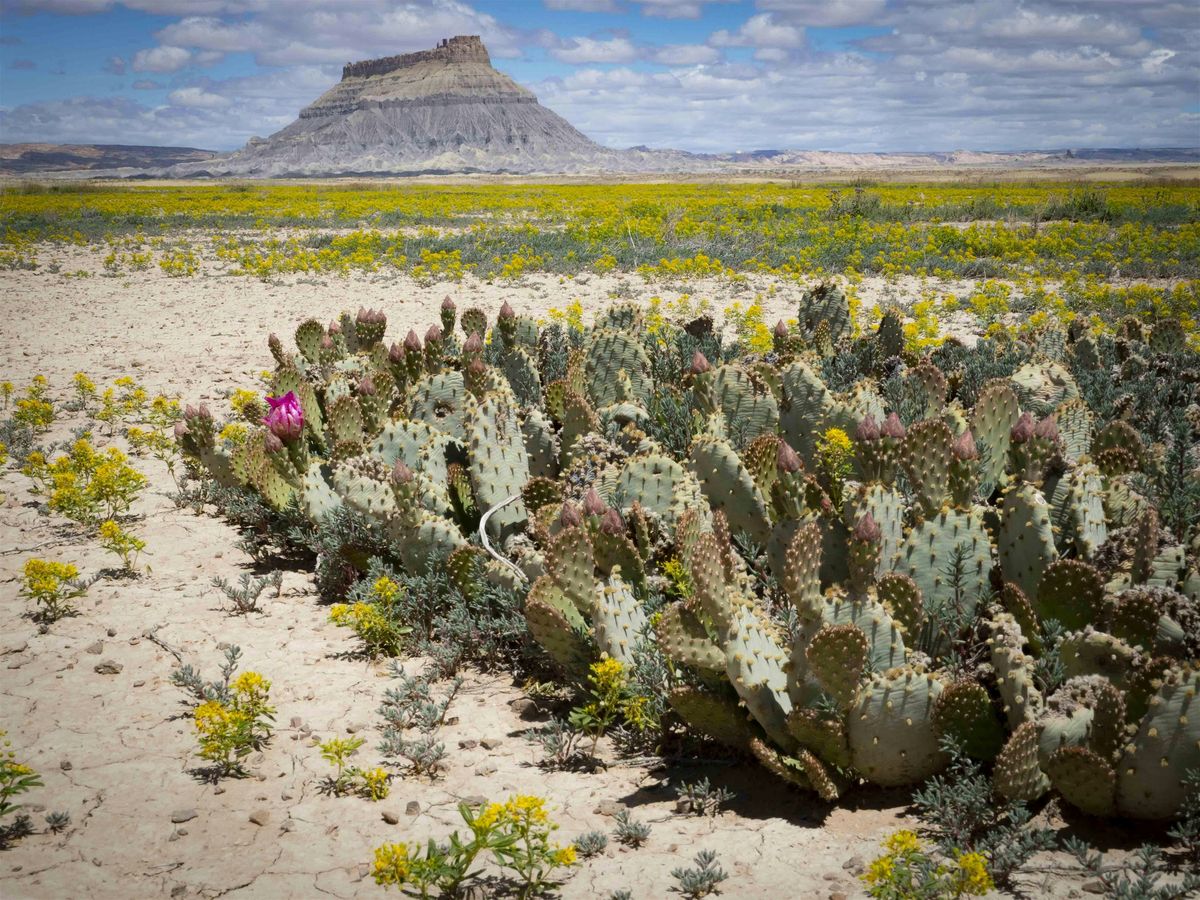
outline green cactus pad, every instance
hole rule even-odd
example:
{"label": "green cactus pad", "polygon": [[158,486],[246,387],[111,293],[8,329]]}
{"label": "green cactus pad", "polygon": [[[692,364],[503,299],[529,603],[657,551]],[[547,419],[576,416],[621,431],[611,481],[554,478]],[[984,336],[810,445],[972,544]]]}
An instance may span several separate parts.
{"label": "green cactus pad", "polygon": [[1117,803],[1122,814],[1140,819],[1167,819],[1177,814],[1186,795],[1183,779],[1187,772],[1200,767],[1200,672],[1175,670],[1168,673],[1149,703],[1149,707],[1118,766],[1117,779]]}
{"label": "green cactus pad", "polygon": [[847,706],[854,697],[860,679],[865,669],[869,647],[867,637],[856,624],[825,625],[816,633],[808,645],[806,655],[809,668],[824,689],[842,706]]}
{"label": "green cactus pad", "polygon": [[1003,499],[1003,515],[998,535],[999,562],[1005,580],[1015,583],[1028,597],[1036,597],[1044,569],[1058,557],[1049,506],[1042,493],[1030,484],[1020,484],[1007,489]]}
{"label": "green cactus pad", "polygon": [[898,786],[917,783],[935,774],[945,766],[947,759],[938,746],[937,735],[932,722],[934,706],[943,689],[942,683],[932,675],[904,668],[876,676],[860,688],[848,716],[848,736],[854,768],[870,781],[885,786]]}
{"label": "green cactus pad", "polygon": [[947,685],[938,698],[934,708],[933,722],[939,736],[952,738],[968,756],[983,761],[991,761],[1001,751],[1005,738],[1004,727],[994,711],[992,701],[986,689],[978,681],[960,680]]}
{"label": "green cactus pad", "polygon": [[1038,589],[1034,606],[1040,619],[1054,619],[1068,630],[1077,630],[1097,620],[1104,597],[1104,580],[1100,572],[1087,563],[1072,559],[1059,559],[1049,564],[1044,571]]}
{"label": "green cactus pad", "polygon": [[595,641],[601,652],[627,666],[632,666],[635,661],[635,651],[642,639],[647,623],[646,613],[631,587],[615,573],[606,584],[597,584],[593,594],[591,616]]}
{"label": "green cactus pad", "polygon": [[667,693],[667,701],[684,722],[714,740],[732,749],[750,753],[751,742],[758,739],[758,732],[734,699],[708,691],[685,686],[670,689]]}
{"label": "green cactus pad", "polygon": [[1038,756],[1038,725],[1033,721],[1025,721],[1016,727],[995,760],[993,771],[993,786],[1001,797],[1014,802],[1033,802],[1045,794],[1050,787],[1049,780],[1041,768]]}
{"label": "green cactus pad", "polygon": [[723,440],[700,437],[693,443],[688,464],[698,479],[710,506],[725,513],[734,532],[744,531],[761,544],[765,544],[770,536],[770,520],[764,499],[734,450]]}
{"label": "green cactus pad", "polygon": [[961,609],[964,615],[970,616],[981,598],[987,594],[989,573],[993,565],[991,546],[982,513],[974,509],[968,511],[946,510],[926,519],[910,531],[893,563],[893,569],[909,575],[920,588],[926,611],[943,610],[954,606]]}
{"label": "green cactus pad", "polygon": [[1007,461],[1012,429],[1020,416],[1019,401],[1016,393],[1007,382],[998,379],[989,382],[982,388],[972,413],[971,429],[980,456],[979,471],[980,481],[986,485],[997,486],[1002,482]]}
{"label": "green cactus pad", "polygon": [[699,618],[684,602],[676,602],[665,608],[655,628],[658,643],[665,656],[677,663],[706,671],[725,672],[725,653],[712,638]]}
{"label": "green cactus pad", "polygon": [[849,769],[851,765],[850,752],[843,719],[808,707],[799,707],[792,710],[787,719],[787,725],[791,734],[801,746],[808,748],[829,764],[843,770]]}
{"label": "green cactus pad", "polygon": [[1011,381],[1019,399],[1022,408],[1041,418],[1049,416],[1065,403],[1079,397],[1078,387],[1067,369],[1057,363],[1044,361],[1027,363],[1013,374]]}

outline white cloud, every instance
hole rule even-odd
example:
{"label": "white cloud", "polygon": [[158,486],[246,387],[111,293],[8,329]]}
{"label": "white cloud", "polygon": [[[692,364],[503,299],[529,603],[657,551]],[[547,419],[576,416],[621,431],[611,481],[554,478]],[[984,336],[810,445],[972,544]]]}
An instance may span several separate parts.
{"label": "white cloud", "polygon": [[788,49],[802,47],[805,37],[804,29],[778,20],[773,13],[762,13],[753,16],[745,22],[737,32],[731,32],[723,29],[713,33],[709,42],[715,47],[736,46],[744,46]]}
{"label": "white cloud", "polygon": [[638,56],[638,51],[628,38],[616,37],[606,40],[601,40],[585,37],[575,37],[562,47],[552,49],[550,53],[556,60],[574,64],[597,63],[626,63],[634,61]]}
{"label": "white cloud", "polygon": [[168,96],[169,102],[184,107],[204,109],[220,109],[231,105],[231,100],[227,97],[207,91],[201,87],[189,86],[172,91]]}
{"label": "white cloud", "polygon": [[103,71],[116,75],[124,75],[127,67],[126,61],[123,57],[118,55],[109,57],[103,67]]}
{"label": "white cloud", "polygon": [[618,8],[614,0],[543,0],[545,6],[550,9],[564,11],[595,12],[617,12]]}
{"label": "white cloud", "polygon": [[665,45],[652,51],[649,58],[654,62],[671,66],[684,66],[709,64],[717,62],[721,57],[720,52],[713,48],[705,45],[689,44],[680,44],[676,45]]}
{"label": "white cloud", "polygon": [[872,24],[885,8],[885,0],[757,0],[756,5],[761,10],[778,13],[789,21],[800,25],[818,27],[829,27],[862,24]]}
{"label": "white cloud", "polygon": [[182,47],[168,45],[140,50],[133,56],[132,69],[137,72],[169,73],[178,71],[188,65],[192,59],[192,52]]}

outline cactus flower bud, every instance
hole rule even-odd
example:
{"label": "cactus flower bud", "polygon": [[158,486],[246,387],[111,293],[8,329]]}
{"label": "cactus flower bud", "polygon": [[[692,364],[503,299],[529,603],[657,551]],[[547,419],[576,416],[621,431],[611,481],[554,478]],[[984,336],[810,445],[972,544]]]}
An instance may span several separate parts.
{"label": "cactus flower bud", "polygon": [[404,347],[406,351],[413,352],[420,352],[422,348],[420,339],[414,330],[410,330],[404,341]]}
{"label": "cactus flower bud", "polygon": [[478,332],[473,331],[464,343],[462,349],[465,354],[478,354],[483,352],[484,348],[484,344],[482,339]]}
{"label": "cactus flower bud", "polygon": [[336,335],[341,334],[342,330],[340,323],[335,321],[331,321],[327,329],[328,335]]}
{"label": "cactus flower bud", "polygon": [[412,483],[415,477],[413,472],[403,461],[399,460],[395,463],[391,475],[392,482],[397,485],[404,485]]}
{"label": "cactus flower bud", "polygon": [[481,358],[475,357],[468,366],[468,373],[474,378],[482,377],[486,371],[486,365]]}
{"label": "cactus flower bud", "polygon": [[331,336],[327,334],[322,336],[320,343],[320,348],[327,351],[334,349],[334,344]]}
{"label": "cactus flower bud", "polygon": [[1056,415],[1052,415],[1037,422],[1034,428],[1034,435],[1038,437],[1052,442],[1058,440],[1060,433],[1057,426]]}
{"label": "cactus flower bud", "polygon": [[608,508],[594,488],[590,488],[584,497],[583,504],[585,513],[590,516],[602,516]]}
{"label": "cactus flower bud", "polygon": [[183,415],[185,419],[189,420],[197,418],[199,414],[197,408],[191,404],[187,404],[184,409]]}
{"label": "cactus flower bud", "polygon": [[388,356],[389,362],[395,365],[400,365],[404,363],[406,357],[406,353],[403,346],[394,342],[389,349]]}
{"label": "cactus flower bud", "polygon": [[500,309],[498,318],[502,320],[515,318],[515,312],[508,302],[509,301],[505,301]]}
{"label": "cactus flower bud", "polygon": [[356,388],[358,395],[373,396],[378,392],[372,376],[368,374],[363,376]]}
{"label": "cactus flower bud", "polygon": [[956,459],[964,461],[977,459],[979,455],[975,441],[972,432],[968,429],[956,440],[952,447],[953,454]]}
{"label": "cactus flower bud", "polygon": [[897,414],[894,412],[888,415],[880,429],[881,436],[901,440],[905,437],[906,431]]}
{"label": "cactus flower bud", "polygon": [[624,521],[619,512],[615,509],[610,507],[604,514],[601,520],[599,527],[600,531],[606,534],[614,536],[623,535],[626,530]]}
{"label": "cactus flower bud", "polygon": [[441,341],[443,336],[441,328],[436,325],[431,325],[426,334],[425,340],[427,344],[433,343],[435,344]]}
{"label": "cactus flower bud", "polygon": [[456,306],[450,296],[446,295],[443,300],[441,306],[442,311],[453,312],[456,310]]}
{"label": "cactus flower bud", "polygon": [[690,371],[692,375],[701,375],[709,371],[711,367],[704,354],[700,351],[696,350],[693,356]]}
{"label": "cactus flower bud", "polygon": [[278,335],[273,332],[269,334],[268,341],[268,345],[271,352],[274,356],[282,355],[282,343]]}
{"label": "cactus flower bud", "polygon": [[187,423],[183,420],[177,420],[174,424],[174,436],[177,441],[181,440],[190,433]]}
{"label": "cactus flower bud", "polygon": [[777,467],[780,473],[791,474],[801,471],[803,468],[803,463],[796,451],[785,441],[782,439],[779,443],[777,453]]}
{"label": "cactus flower bud", "polygon": [[284,445],[281,439],[271,431],[264,432],[264,447],[267,453],[278,453],[284,450]]}
{"label": "cactus flower bud", "polygon": [[265,397],[270,409],[267,416],[262,420],[272,434],[281,440],[292,441],[299,439],[303,431],[304,419],[302,407],[294,392],[289,391],[281,397]]}
{"label": "cactus flower bud", "polygon": [[578,508],[573,504],[569,502],[564,502],[560,514],[559,519],[560,525],[564,528],[569,528],[576,527],[582,524],[583,520]]}
{"label": "cactus flower bud", "polygon": [[882,534],[882,530],[875,520],[871,513],[867,511],[859,520],[855,528],[853,535],[854,539],[860,542],[874,543],[880,541]]}
{"label": "cactus flower bud", "polygon": [[1020,444],[1028,442],[1034,436],[1034,425],[1032,417],[1029,412],[1024,412],[1010,431],[1011,442]]}
{"label": "cactus flower bud", "polygon": [[210,409],[207,404],[201,403],[198,410],[197,417],[203,421],[211,422],[214,418]]}
{"label": "cactus flower bud", "polygon": [[774,330],[774,336],[780,340],[788,338],[789,331],[785,322],[782,319],[778,320]]}
{"label": "cactus flower bud", "polygon": [[881,435],[881,430],[873,414],[868,413],[861,421],[858,425],[855,434],[855,439],[860,442],[873,441],[878,440]]}

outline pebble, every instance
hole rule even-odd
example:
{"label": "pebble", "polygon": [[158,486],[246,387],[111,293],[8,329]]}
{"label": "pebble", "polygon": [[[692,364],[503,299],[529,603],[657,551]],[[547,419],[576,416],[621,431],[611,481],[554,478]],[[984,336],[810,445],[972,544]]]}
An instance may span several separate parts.
{"label": "pebble", "polygon": [[511,701],[510,705],[514,712],[522,719],[528,720],[542,717],[542,714],[537,704],[533,700],[523,697]]}
{"label": "pebble", "polygon": [[830,900],[848,900],[848,895],[843,891],[833,891],[828,895]]}
{"label": "pebble", "polygon": [[106,633],[108,637],[116,637],[117,633],[116,628],[108,628]]}
{"label": "pebble", "polygon": [[861,856],[855,855],[846,861],[843,865],[843,869],[857,875],[865,871],[865,861]]}
{"label": "pebble", "polygon": [[419,814],[421,809],[419,801],[413,800],[407,803],[405,810],[406,815],[415,816]]}
{"label": "pebble", "polygon": [[180,808],[171,813],[171,822],[177,824],[183,823],[191,820],[197,817],[198,814],[195,808]]}
{"label": "pebble", "polygon": [[99,655],[103,652],[104,646],[104,642],[98,640],[86,648],[84,652],[95,655]]}
{"label": "pebble", "polygon": [[497,767],[495,763],[491,762],[486,762],[476,767],[474,771],[477,776],[485,776],[493,774],[497,771]]}
{"label": "pebble", "polygon": [[60,762],[60,769],[63,771],[70,771],[73,769],[73,765],[70,760],[65,759]]}
{"label": "pebble", "polygon": [[301,716],[292,716],[289,723],[292,728],[298,729],[303,725],[303,720]]}
{"label": "pebble", "polygon": [[294,820],[289,818],[281,825],[281,832],[291,832],[295,830],[296,824]]}
{"label": "pebble", "polygon": [[464,798],[462,802],[470,807],[481,806],[485,806],[488,802],[488,798],[481,795],[472,795]]}
{"label": "pebble", "polygon": [[466,739],[458,741],[458,747],[461,749],[468,750],[473,749],[478,746],[478,741],[471,739]]}
{"label": "pebble", "polygon": [[602,800],[597,806],[594,811],[595,814],[607,816],[615,816],[626,808],[620,802],[612,800]]}
{"label": "pebble", "polygon": [[254,824],[260,826],[264,826],[269,821],[270,817],[269,811],[262,808],[251,813],[249,817],[249,821]]}
{"label": "pebble", "polygon": [[484,749],[493,750],[500,746],[504,742],[498,738],[485,738],[479,742]]}
{"label": "pebble", "polygon": [[347,725],[347,732],[351,734],[366,730],[368,726],[365,724],[358,722]]}
{"label": "pebble", "polygon": [[1095,879],[1084,882],[1080,887],[1085,892],[1093,894],[1104,894],[1106,890],[1104,884],[1099,879]]}
{"label": "pebble", "polygon": [[293,795],[289,791],[285,790],[285,791],[281,792],[281,800],[288,801],[292,799]]}
{"label": "pebble", "polygon": [[105,660],[94,666],[94,671],[99,674],[108,675],[115,675],[120,673],[123,669],[123,664],[110,660]]}
{"label": "pebble", "polygon": [[383,810],[381,814],[383,821],[388,824],[395,825],[400,822],[399,815],[393,810],[387,809],[389,810]]}

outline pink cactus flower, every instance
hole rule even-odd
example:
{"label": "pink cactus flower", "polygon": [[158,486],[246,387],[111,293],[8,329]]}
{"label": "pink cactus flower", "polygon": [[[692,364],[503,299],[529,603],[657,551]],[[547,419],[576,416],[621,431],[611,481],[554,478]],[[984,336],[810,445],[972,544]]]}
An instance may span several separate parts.
{"label": "pink cactus flower", "polygon": [[271,411],[263,421],[274,435],[284,441],[292,441],[297,440],[302,436],[304,422],[303,411],[300,403],[294,392],[290,391],[281,397],[265,397]]}

